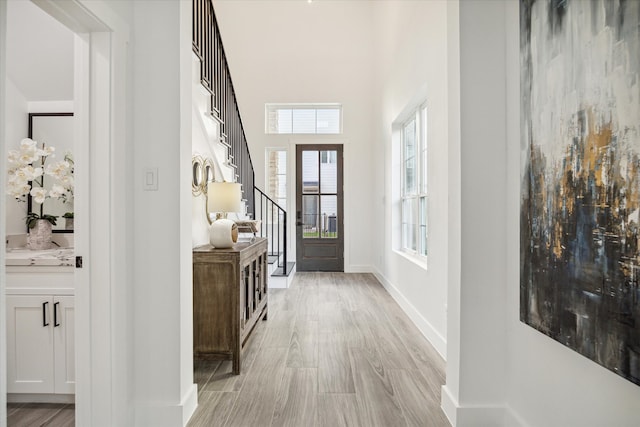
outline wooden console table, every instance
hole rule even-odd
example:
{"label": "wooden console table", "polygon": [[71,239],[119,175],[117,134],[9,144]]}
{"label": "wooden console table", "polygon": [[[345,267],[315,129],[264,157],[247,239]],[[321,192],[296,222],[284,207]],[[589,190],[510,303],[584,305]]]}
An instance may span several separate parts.
{"label": "wooden console table", "polygon": [[250,242],[239,242],[229,249],[216,249],[207,244],[193,249],[193,305],[194,357],[199,358],[231,359],[233,363],[233,374],[239,374],[242,347],[259,319],[267,320],[267,277],[268,273],[267,254],[267,238],[255,238]]}

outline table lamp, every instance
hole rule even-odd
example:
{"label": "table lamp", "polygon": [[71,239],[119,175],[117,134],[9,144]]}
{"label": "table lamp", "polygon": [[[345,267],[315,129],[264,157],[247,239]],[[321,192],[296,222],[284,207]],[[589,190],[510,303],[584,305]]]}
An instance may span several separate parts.
{"label": "table lamp", "polygon": [[216,220],[210,225],[210,243],[215,248],[230,248],[237,241],[238,235],[237,226],[235,222],[226,218],[228,212],[240,212],[241,208],[241,184],[237,183],[223,182],[212,182],[208,184],[207,201],[207,214],[216,213]]}

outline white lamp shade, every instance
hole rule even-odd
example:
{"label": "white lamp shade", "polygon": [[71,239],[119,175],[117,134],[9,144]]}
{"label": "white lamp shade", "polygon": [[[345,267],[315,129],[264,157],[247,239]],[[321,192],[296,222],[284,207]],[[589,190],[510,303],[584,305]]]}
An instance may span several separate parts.
{"label": "white lamp shade", "polygon": [[207,208],[209,213],[222,212],[241,212],[241,184],[237,183],[219,182],[212,182],[208,184],[208,193]]}

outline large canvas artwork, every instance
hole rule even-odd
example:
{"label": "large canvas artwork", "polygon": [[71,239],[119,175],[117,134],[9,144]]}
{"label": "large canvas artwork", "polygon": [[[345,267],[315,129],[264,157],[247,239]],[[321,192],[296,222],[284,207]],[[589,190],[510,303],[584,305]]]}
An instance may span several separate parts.
{"label": "large canvas artwork", "polygon": [[522,178],[521,185],[521,263],[520,316],[522,321],[628,380],[640,385],[640,85],[640,0],[520,0],[520,17]]}

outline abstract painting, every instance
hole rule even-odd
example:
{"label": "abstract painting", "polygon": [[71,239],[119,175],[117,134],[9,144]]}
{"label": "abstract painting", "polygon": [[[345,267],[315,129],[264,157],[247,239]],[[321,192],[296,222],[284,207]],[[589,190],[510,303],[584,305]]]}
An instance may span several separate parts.
{"label": "abstract painting", "polygon": [[559,342],[634,383],[640,385],[640,10],[640,0],[520,0],[521,112],[521,243],[520,317],[522,321]]}

